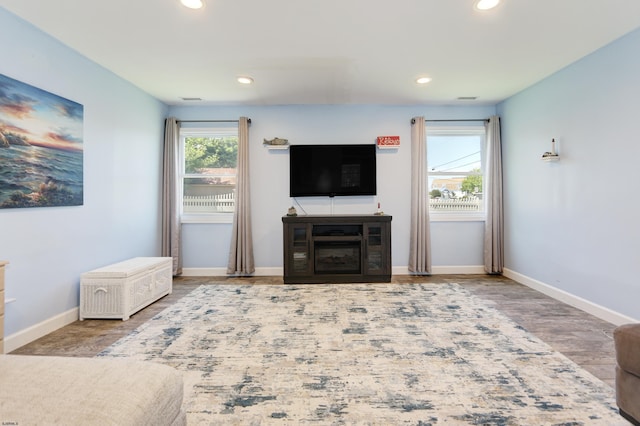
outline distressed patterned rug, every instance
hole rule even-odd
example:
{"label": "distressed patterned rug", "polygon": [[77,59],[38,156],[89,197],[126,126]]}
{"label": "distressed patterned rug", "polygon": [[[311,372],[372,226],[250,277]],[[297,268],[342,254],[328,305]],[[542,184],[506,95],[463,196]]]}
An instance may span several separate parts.
{"label": "distressed patterned rug", "polygon": [[168,364],[185,373],[185,407],[189,424],[260,425],[265,424],[470,425],[608,425],[626,424],[617,413],[612,389],[460,286],[451,284],[232,285],[203,285],[100,354],[104,357],[126,357]]}

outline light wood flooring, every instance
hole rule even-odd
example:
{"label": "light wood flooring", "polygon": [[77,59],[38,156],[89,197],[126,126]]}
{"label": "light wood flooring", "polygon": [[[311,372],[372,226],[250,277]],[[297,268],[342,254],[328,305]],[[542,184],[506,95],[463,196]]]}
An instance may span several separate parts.
{"label": "light wood flooring", "polygon": [[[454,282],[462,285],[558,351],[566,356],[598,378],[613,387],[615,374],[615,354],[612,336],[614,325],[551,298],[502,276],[478,275],[438,275],[434,276],[394,276],[391,281],[396,284],[431,282]],[[175,277],[173,293],[135,314],[128,321],[114,320],[91,320],[77,321],[16,350],[11,354],[48,355],[78,357],[92,357],[118,340],[199,286],[208,284],[241,283],[250,284],[284,285],[281,277],[226,278],[222,277]]]}

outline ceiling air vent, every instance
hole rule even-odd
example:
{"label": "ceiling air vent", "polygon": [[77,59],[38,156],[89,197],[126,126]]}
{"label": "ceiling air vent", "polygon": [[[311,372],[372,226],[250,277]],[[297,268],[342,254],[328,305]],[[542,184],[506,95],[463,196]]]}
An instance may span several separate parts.
{"label": "ceiling air vent", "polygon": [[456,99],[461,100],[475,100],[478,98],[475,96],[461,96],[463,97],[459,97]]}
{"label": "ceiling air vent", "polygon": [[196,97],[182,97],[181,99],[184,101],[202,101],[202,98]]}

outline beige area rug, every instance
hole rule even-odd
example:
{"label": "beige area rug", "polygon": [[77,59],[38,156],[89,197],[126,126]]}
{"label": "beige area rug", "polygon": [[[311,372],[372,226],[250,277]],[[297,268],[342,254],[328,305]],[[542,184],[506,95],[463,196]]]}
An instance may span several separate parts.
{"label": "beige area rug", "polygon": [[344,425],[606,425],[627,424],[617,413],[612,389],[457,284],[324,284],[316,285],[203,285],[98,355],[148,360],[173,366],[184,373],[187,419],[191,425]]}

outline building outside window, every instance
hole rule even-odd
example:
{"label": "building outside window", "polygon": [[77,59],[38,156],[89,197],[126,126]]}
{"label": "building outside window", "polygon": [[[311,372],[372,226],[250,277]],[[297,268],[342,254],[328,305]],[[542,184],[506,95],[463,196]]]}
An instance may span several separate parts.
{"label": "building outside window", "polygon": [[237,175],[238,128],[219,127],[203,129],[185,128],[180,130],[182,172],[181,177],[183,183],[182,190],[182,222],[231,222],[235,206]]}
{"label": "building outside window", "polygon": [[483,178],[484,172],[485,126],[445,127],[427,126],[427,158],[430,217],[435,220],[484,220]]}

